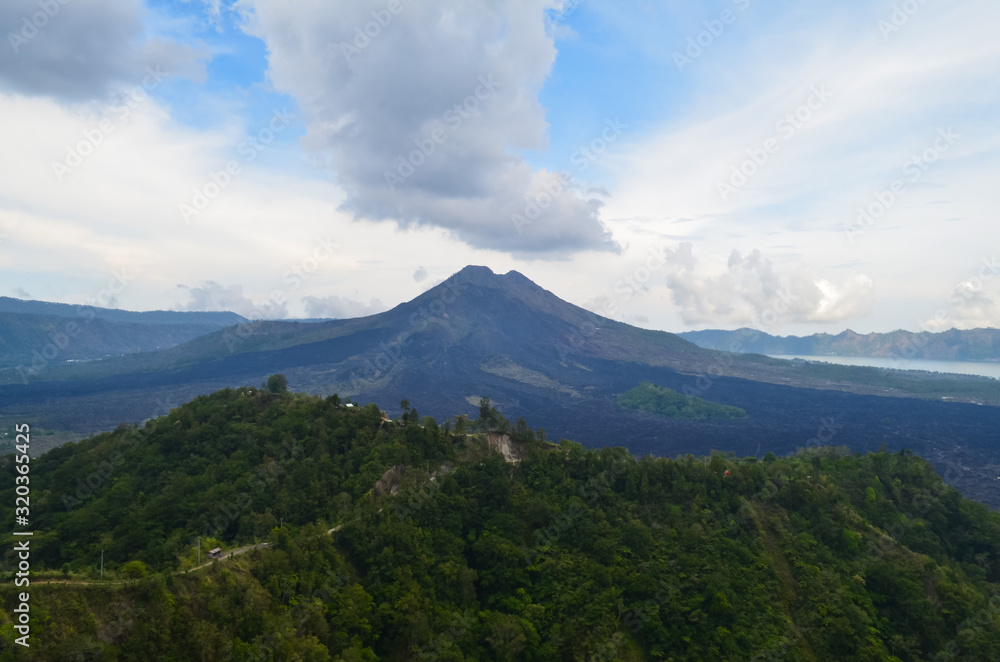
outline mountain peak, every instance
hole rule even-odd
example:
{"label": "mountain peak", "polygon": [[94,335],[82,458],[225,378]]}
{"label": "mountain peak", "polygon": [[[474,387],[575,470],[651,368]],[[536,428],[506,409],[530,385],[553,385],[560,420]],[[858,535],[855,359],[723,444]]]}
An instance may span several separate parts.
{"label": "mountain peak", "polygon": [[469,265],[457,272],[449,279],[458,282],[496,289],[502,289],[508,291],[515,289],[522,289],[526,286],[533,290],[542,290],[539,286],[526,276],[517,271],[512,270],[502,275],[494,272],[487,266]]}
{"label": "mountain peak", "polygon": [[441,283],[423,294],[420,298],[431,298],[439,296],[447,289],[455,285],[461,286],[471,286],[471,290],[480,290],[481,294],[496,299],[499,295],[502,299],[520,301],[536,311],[545,312],[565,320],[571,320],[571,324],[578,326],[582,320],[590,318],[594,315],[567,302],[540,286],[522,273],[512,270],[504,274],[497,274],[487,266],[470,265],[463,268]]}
{"label": "mountain peak", "polygon": [[461,282],[479,285],[486,285],[495,284],[496,280],[499,276],[492,271],[489,267],[476,265],[468,265],[453,275],[452,279]]}

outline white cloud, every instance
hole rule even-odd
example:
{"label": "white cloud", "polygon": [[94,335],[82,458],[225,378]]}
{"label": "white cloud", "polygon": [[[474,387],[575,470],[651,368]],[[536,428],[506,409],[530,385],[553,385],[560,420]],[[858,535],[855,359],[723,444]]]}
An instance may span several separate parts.
{"label": "white cloud", "polygon": [[[834,4],[809,5],[788,12],[757,5],[681,74],[688,84],[682,113],[663,122],[657,131],[630,145],[614,195],[603,211],[617,237],[626,245],[644,240],[631,226],[691,240],[702,255],[723,255],[737,245],[743,253],[760,247],[783,273],[812,270],[828,279],[829,303],[803,318],[830,319],[830,327],[866,308],[833,303],[861,300],[874,283],[881,296],[926,300],[905,311],[880,305],[864,322],[879,330],[917,326],[917,320],[940,304],[926,293],[941,290],[979,261],[983,246],[1000,242],[1000,227],[993,223],[995,201],[992,192],[1000,163],[1000,138],[988,120],[1000,105],[1000,90],[990,79],[1000,66],[1000,44],[994,37],[995,2],[974,1],[959,3],[929,3],[887,42],[879,32],[876,20],[891,9],[852,4],[850,10]],[[852,242],[843,230],[857,219],[857,208],[868,204],[896,179],[906,187],[886,214]],[[917,179],[903,170],[907,161],[932,146],[940,131],[950,127],[962,137]],[[723,198],[717,187],[771,137],[778,146],[737,191]],[[825,86],[830,95],[792,135],[780,132],[778,122],[809,100],[812,87]],[[721,292],[705,294],[724,303],[733,290],[720,280]],[[693,301],[687,308],[687,319],[701,318]]]}
{"label": "white cloud", "polygon": [[196,287],[189,287],[182,285],[177,286],[186,291],[189,299],[186,303],[178,304],[174,309],[186,311],[231,311],[250,319],[280,319],[287,316],[286,305],[269,302],[255,302],[244,294],[242,286],[238,285],[223,286],[211,281]]}
{"label": "white cloud", "polygon": [[[418,256],[432,256],[435,273],[453,273],[469,262],[487,263],[492,258],[447,237],[441,229],[396,230],[390,223],[357,222],[335,208],[344,194],[310,170],[290,171],[283,166],[295,160],[295,151],[276,142],[250,164],[241,157],[236,146],[258,128],[235,122],[212,129],[194,129],[177,124],[155,98],[141,102],[123,119],[108,108],[61,104],[48,98],[0,94],[0,143],[18,159],[0,159],[0,231],[7,235],[0,247],[0,280],[20,286],[39,299],[83,304],[100,294],[115,272],[123,269],[134,278],[118,297],[120,306],[138,310],[167,309],[177,305],[176,283],[240,283],[245,299],[265,303],[275,291],[286,299],[289,316],[304,316],[303,296],[325,297],[330,291],[355,292],[360,299],[407,300],[424,290],[412,278]],[[243,169],[201,214],[185,225],[177,208],[230,159],[239,159]],[[107,118],[115,127],[61,182],[53,172],[53,163],[59,163]],[[310,262],[321,241],[329,237],[341,246],[317,266]],[[285,275],[295,268],[310,271],[300,280]]]}
{"label": "white cloud", "polygon": [[307,296],[304,299],[307,315],[314,318],[334,318],[341,319],[362,317],[385,311],[386,307],[380,300],[372,299],[366,304],[361,302],[336,296],[321,297]]}
{"label": "white cloud", "polygon": [[[57,43],[51,45],[41,33],[13,60],[0,60],[0,145],[18,158],[0,159],[0,278],[38,298],[83,303],[100,292],[118,269],[137,276],[118,297],[121,306],[148,310],[176,305],[176,284],[240,283],[239,301],[263,301],[276,292],[285,297],[289,316],[304,316],[307,297],[324,302],[333,291],[351,298],[330,304],[346,315],[374,309],[372,299],[396,304],[467,264],[486,264],[499,273],[515,268],[571,302],[617,305],[617,318],[663,329],[750,321],[783,277],[803,303],[781,320],[786,332],[841,331],[844,319],[865,330],[912,328],[940,307],[948,308],[955,325],[998,325],[1000,293],[988,286],[958,306],[947,302],[952,287],[978,270],[984,248],[1000,242],[992,192],[1000,163],[1000,136],[990,122],[1000,104],[1000,91],[990,76],[1000,67],[1000,44],[992,37],[995,3],[926,3],[901,31],[884,41],[874,22],[885,10],[859,3],[775,9],[756,3],[693,66],[678,74],[669,56],[677,28],[620,4],[589,3],[582,9],[599,17],[612,9],[630,17],[627,37],[643,38],[650,60],[620,59],[629,70],[662,74],[664,106],[631,127],[600,170],[605,176],[561,197],[547,215],[517,234],[509,215],[555,176],[513,155],[526,148],[543,160],[549,120],[537,94],[549,75],[575,74],[572,57],[561,71],[539,1],[426,5],[404,0],[404,9],[348,64],[337,45],[351,41],[384,3],[298,2],[293,9],[269,0],[243,2],[251,27],[272,48],[270,75],[275,88],[300,102],[309,131],[301,146],[337,176],[307,166],[297,146],[274,144],[187,226],[176,209],[237,153],[236,147],[254,128],[238,118],[210,129],[185,126],[154,98],[142,101],[122,120],[110,108],[149,62],[168,61],[195,77],[192,51],[146,35],[156,23],[138,1],[95,1],[87,17],[75,0],[46,27],[91,61],[87,72]],[[436,153],[392,194],[384,184],[384,171],[490,74],[503,85],[452,131]],[[962,138],[851,244],[842,230],[860,207],[902,174],[903,164],[950,125]],[[813,85],[826,85],[832,96],[736,193],[723,200],[715,186],[776,130],[776,122],[807,101]],[[616,285],[646,263],[648,247],[691,242],[689,253],[676,249],[672,290],[665,270],[654,273],[626,299]],[[51,169],[109,117],[116,126],[61,183]],[[320,238],[332,236],[342,247],[293,287],[283,277],[309,257]],[[17,27],[21,11],[38,5],[19,1],[0,7],[0,27]],[[568,122],[593,121],[592,108],[572,109],[553,98],[553,110]],[[679,41],[704,18],[702,7],[687,6]],[[616,36],[594,46],[631,58],[637,56]],[[621,253],[607,251],[605,225],[623,246]],[[88,51],[87,35],[107,43],[107,54]],[[731,269],[726,259],[736,248],[741,262]],[[864,316],[877,289],[880,306]],[[48,56],[61,61],[46,71]]]}
{"label": "white cloud", "polygon": [[[772,263],[757,249],[746,255],[734,250],[728,258],[726,272],[715,275],[706,273],[693,258],[678,262],[679,268],[667,276],[666,283],[685,323],[693,325],[750,325],[773,330],[790,323],[839,322],[857,318],[870,312],[875,302],[874,286],[870,279],[859,274],[837,284],[817,276],[813,270],[804,268],[788,273],[777,273]],[[682,244],[680,253],[691,256],[691,244]]]}
{"label": "white cloud", "polygon": [[[963,329],[982,328],[995,328],[1000,326],[1000,284],[995,279],[996,274],[988,270],[980,270],[979,274],[957,284],[948,296],[947,319],[946,328],[952,326]],[[939,324],[931,319],[926,328],[934,330]]]}
{"label": "white cloud", "polygon": [[403,226],[440,226],[472,246],[519,253],[569,253],[585,249],[613,250],[615,246],[599,218],[600,204],[569,191],[558,193],[530,225],[515,226],[514,215],[525,215],[530,203],[525,196],[542,197],[546,185],[553,186],[554,173],[533,170],[513,150],[546,147],[547,122],[537,96],[557,56],[552,34],[547,32],[544,10],[555,6],[551,0],[529,0],[501,3],[479,0],[444,5],[403,2],[399,13],[391,14],[382,0],[359,2],[325,2],[310,0],[292,5],[274,0],[247,0],[241,5],[246,17],[246,31],[265,40],[269,50],[270,78],[278,90],[293,95],[307,115],[309,130],[302,145],[325,156],[347,194],[342,208],[362,218],[394,220]]}

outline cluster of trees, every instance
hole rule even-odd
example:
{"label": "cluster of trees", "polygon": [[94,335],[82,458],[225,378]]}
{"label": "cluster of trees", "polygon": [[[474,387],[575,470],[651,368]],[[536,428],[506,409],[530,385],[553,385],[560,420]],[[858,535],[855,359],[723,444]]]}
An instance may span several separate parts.
{"label": "cluster of trees", "polygon": [[[141,427],[122,425],[115,431],[57,448],[32,461],[32,526],[38,531],[32,541],[33,564],[78,573],[98,568],[103,549],[106,571],[132,560],[140,560],[156,571],[180,569],[199,536],[235,545],[263,541],[278,524],[298,526],[324,519],[337,522],[390,466],[442,462],[452,451],[450,438],[437,426],[387,424],[377,405],[347,408],[336,395],[325,399],[286,392],[280,380],[270,380],[265,388],[228,389],[202,396]],[[5,460],[0,468],[4,495],[14,498],[13,464]],[[13,526],[13,510],[3,513],[4,521]]]}
{"label": "cluster of trees", "polygon": [[679,393],[671,389],[648,382],[642,383],[617,397],[617,402],[621,407],[640,410],[672,418],[699,419],[734,419],[746,417],[746,411],[738,407],[715,403],[696,396]]}
{"label": "cluster of trees", "polygon": [[[99,549],[134,577],[124,586],[103,589],[76,585],[32,587],[33,658],[244,660],[769,660],[1000,660],[1000,515],[959,497],[925,461],[908,453],[853,454],[842,448],[807,449],[792,457],[635,458],[623,449],[587,450],[575,442],[545,443],[521,422],[511,426],[487,399],[461,434],[426,417],[388,423],[376,406],[344,408],[338,399],[238,388],[199,398],[155,421],[137,443],[134,429],[124,429],[50,452],[32,464],[32,479],[39,498],[32,562],[52,568],[95,566]],[[218,505],[245,493],[251,498],[212,533],[226,546],[267,539],[272,545],[191,573],[180,572],[189,542]],[[121,454],[109,477],[70,513],[62,505],[58,492],[114,452]],[[514,464],[487,450],[479,433],[507,428],[522,460]],[[1,590],[0,635],[9,634],[15,593],[9,582]],[[376,492],[372,485],[392,475],[395,489]],[[5,459],[3,485],[14,484]]]}

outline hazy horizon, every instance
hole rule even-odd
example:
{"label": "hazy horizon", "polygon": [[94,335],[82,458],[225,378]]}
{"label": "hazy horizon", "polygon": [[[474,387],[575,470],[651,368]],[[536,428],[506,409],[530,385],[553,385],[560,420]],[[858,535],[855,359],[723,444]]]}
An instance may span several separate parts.
{"label": "hazy horizon", "polygon": [[[796,333],[783,333],[764,330],[765,324],[756,324],[752,321],[746,324],[699,325],[695,327],[682,329],[656,328],[631,320],[624,323],[643,328],[664,331],[678,334],[696,331],[736,331],[746,328],[754,329],[778,337],[802,337],[819,334],[839,335],[843,333],[856,333],[860,335],[882,334],[900,331],[935,333],[952,330],[995,329],[995,326],[934,328],[932,323],[913,329],[894,328],[878,331],[864,331],[857,328],[845,327],[838,330],[828,330]],[[373,310],[351,315],[338,316],[290,316],[278,317],[268,316],[274,309],[268,307],[266,302],[262,305],[248,306],[245,310],[250,316],[242,315],[250,320],[281,321],[330,321],[365,317],[389,310],[410,300],[405,300],[393,305],[385,305],[379,310]],[[17,300],[27,302],[47,303],[82,306],[129,312],[192,312],[241,314],[232,309],[220,308],[208,308],[197,310],[181,308],[123,308],[110,305],[116,302],[112,299],[105,305],[93,297],[83,303],[68,301],[46,301],[35,299],[25,299],[18,297],[8,297]],[[611,319],[619,318],[613,311],[592,310],[581,306]],[[428,287],[413,298],[445,282],[448,277]],[[113,294],[110,289],[104,288],[103,292]]]}

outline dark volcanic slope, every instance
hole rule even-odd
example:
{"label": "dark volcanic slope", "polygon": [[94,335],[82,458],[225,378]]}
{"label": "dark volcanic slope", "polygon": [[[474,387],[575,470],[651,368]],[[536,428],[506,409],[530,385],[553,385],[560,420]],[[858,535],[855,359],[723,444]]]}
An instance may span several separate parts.
{"label": "dark volcanic slope", "polygon": [[[875,397],[934,387],[925,375],[880,382],[884,374],[871,368],[832,374],[808,373],[786,362],[745,355],[738,357],[700,348],[673,334],[639,329],[595,315],[562,300],[515,271],[498,277],[485,267],[469,267],[410,302],[372,317],[310,324],[256,322],[208,335],[170,350],[51,372],[61,380],[0,386],[0,414],[32,418],[45,427],[89,432],[156,415],[197,395],[227,386],[258,385],[271,373],[285,372],[293,389],[376,402],[393,415],[404,396],[423,413],[442,419],[460,412],[474,414],[479,396],[489,395],[511,420],[522,416],[533,426],[545,426],[550,438],[568,437],[590,445],[624,445],[634,452],[667,455],[725,450],[742,455],[785,452],[814,443],[850,444],[855,450],[908,447],[932,459],[945,477],[973,497],[1000,507],[1000,450],[993,441],[1000,412],[996,407],[898,397]],[[747,410],[747,419],[720,422],[671,420],[616,407],[613,397],[643,381],[649,381]],[[988,379],[946,383],[980,389],[996,388]]]}

